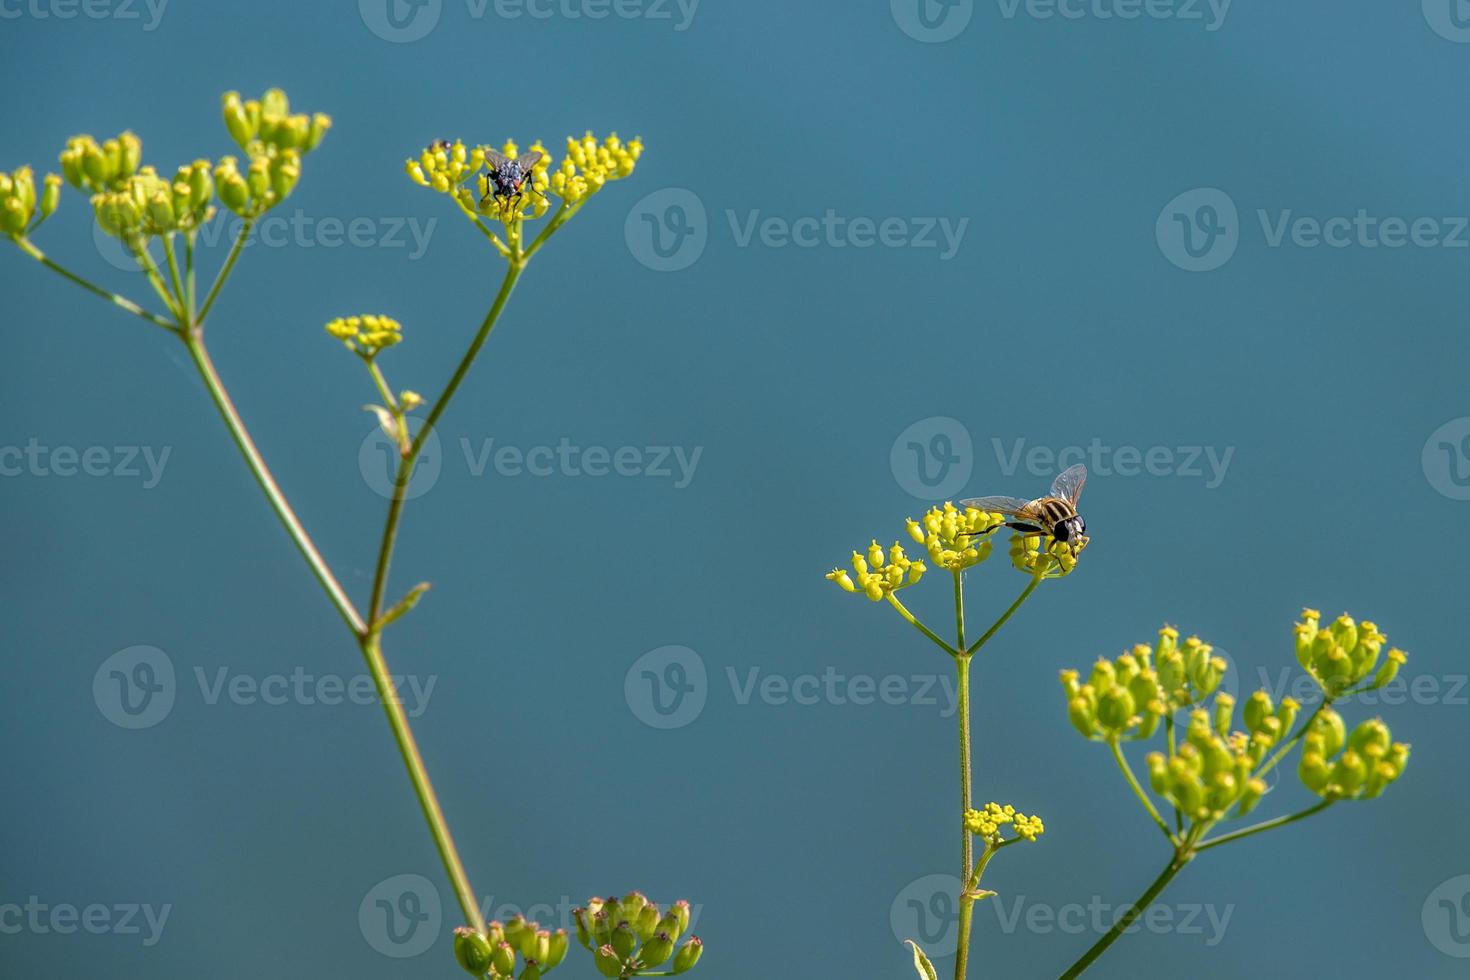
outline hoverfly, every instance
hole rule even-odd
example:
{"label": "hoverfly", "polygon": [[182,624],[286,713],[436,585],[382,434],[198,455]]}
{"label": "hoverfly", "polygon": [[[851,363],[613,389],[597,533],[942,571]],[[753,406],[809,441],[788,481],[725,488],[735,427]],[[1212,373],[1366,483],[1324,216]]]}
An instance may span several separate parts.
{"label": "hoverfly", "polygon": [[533,184],[533,169],[544,155],[539,151],[529,151],[513,159],[487,147],[485,153],[488,172],[485,176],[485,191],[480,202],[492,197],[507,211],[516,207],[527,192],[536,193]]}
{"label": "hoverfly", "polygon": [[1077,511],[1077,503],[1087,477],[1086,466],[1078,463],[1059,474],[1053,483],[1049,495],[1029,501],[1009,496],[990,496],[967,499],[960,502],[962,506],[1003,514],[1010,519],[1004,525],[1024,534],[1045,534],[1062,543],[1070,544],[1075,549],[1079,540],[1086,536],[1086,523]]}

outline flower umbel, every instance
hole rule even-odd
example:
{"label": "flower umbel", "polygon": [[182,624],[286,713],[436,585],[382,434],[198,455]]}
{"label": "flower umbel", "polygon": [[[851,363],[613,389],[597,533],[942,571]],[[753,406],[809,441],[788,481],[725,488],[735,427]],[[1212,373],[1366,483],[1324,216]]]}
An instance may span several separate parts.
{"label": "flower umbel", "polygon": [[[1029,816],[1016,810],[1014,806],[990,802],[980,809],[970,809],[965,812],[965,825],[968,830],[991,846],[1023,840],[1033,843],[1044,831],[1043,821],[1037,816]],[[1012,827],[1015,836],[1005,839],[1000,831],[1008,824]]]}
{"label": "flower umbel", "polygon": [[991,539],[987,535],[1004,522],[1004,515],[988,513],[972,508],[959,509],[953,503],[947,502],[942,506],[932,508],[917,521],[908,518],[905,525],[912,540],[924,546],[936,565],[951,571],[960,571],[977,565],[989,557],[992,549]]}
{"label": "flower umbel", "polygon": [[342,341],[348,349],[370,360],[383,350],[399,343],[402,339],[402,328],[400,323],[391,317],[372,314],[363,314],[334,319],[325,325],[325,329],[332,336]]}
{"label": "flower umbel", "polygon": [[1017,569],[1031,575],[1043,578],[1057,578],[1066,576],[1075,569],[1079,556],[1090,540],[1084,535],[1071,542],[1059,542],[1047,535],[1017,533],[1012,534],[1009,547],[1009,552],[1012,563]]}
{"label": "flower umbel", "polygon": [[901,545],[896,542],[886,551],[874,540],[865,554],[854,551],[852,557],[855,578],[840,568],[835,568],[825,576],[847,592],[861,592],[874,601],[879,601],[896,590],[918,583],[926,569],[925,563],[908,558]]}
{"label": "flower umbel", "polygon": [[[1386,636],[1370,621],[1357,622],[1345,612],[1325,628],[1319,627],[1321,615],[1317,610],[1308,608],[1302,611],[1302,621],[1296,624],[1296,652],[1299,663],[1330,697],[1338,697],[1367,679],[1377,664]],[[1404,652],[1395,648],[1389,650],[1385,662],[1364,689],[1374,689],[1390,682],[1408,657]]]}
{"label": "flower umbel", "polygon": [[1343,719],[1334,709],[1326,708],[1317,715],[1308,729],[1299,766],[1299,776],[1308,789],[1325,799],[1372,799],[1379,795],[1405,771],[1410,751],[1409,744],[1393,742],[1389,727],[1379,718],[1365,720],[1348,734]]}

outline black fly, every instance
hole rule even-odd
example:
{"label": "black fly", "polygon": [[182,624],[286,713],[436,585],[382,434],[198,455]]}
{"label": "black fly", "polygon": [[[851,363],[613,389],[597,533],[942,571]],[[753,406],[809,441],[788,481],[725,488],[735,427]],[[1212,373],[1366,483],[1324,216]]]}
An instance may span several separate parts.
{"label": "black fly", "polygon": [[528,192],[534,193],[533,170],[544,154],[539,151],[528,151],[513,160],[490,148],[486,148],[485,153],[489,172],[485,175],[486,185],[482,201],[493,197],[500,206],[508,212],[516,207]]}

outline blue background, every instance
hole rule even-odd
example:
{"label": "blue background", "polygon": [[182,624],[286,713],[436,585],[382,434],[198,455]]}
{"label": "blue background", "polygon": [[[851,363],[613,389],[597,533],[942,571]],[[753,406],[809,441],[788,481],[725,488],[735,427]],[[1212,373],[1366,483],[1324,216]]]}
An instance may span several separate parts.
{"label": "blue background", "polygon": [[[1445,693],[1464,676],[1465,503],[1420,463],[1431,432],[1468,414],[1463,248],[1271,247],[1256,215],[1448,217],[1470,214],[1470,134],[1454,101],[1470,76],[1470,47],[1434,32],[1417,4],[1235,3],[1224,21],[1037,17],[978,0],[967,28],[943,44],[916,41],[884,2],[703,2],[685,31],[668,19],[475,16],[453,0],[424,39],[392,44],[370,31],[355,4],[170,2],[154,31],[142,20],[42,17],[11,2],[0,26],[0,163],[49,169],[68,135],[136,129],[159,168],[230,152],[217,96],[284,86],[297,107],[336,119],[282,215],[438,221],[422,258],[409,247],[250,247],[211,320],[212,352],[275,471],[348,588],[364,603],[384,506],[357,465],[372,391],[361,369],[320,331],[332,315],[379,310],[405,322],[407,341],[383,359],[395,386],[437,392],[493,295],[503,266],[445,199],[407,181],[401,161],[433,138],[559,140],[588,128],[641,134],[649,147],[632,179],[608,186],[534,263],[444,424],[444,472],[406,517],[391,591],[428,578],[436,587],[387,644],[394,670],[438,680],[417,730],[476,887],[499,909],[634,888],[702,905],[703,976],[910,977],[889,909],[915,879],[956,870],[954,722],[933,705],[739,703],[726,674],[947,675],[948,662],[888,609],[836,591],[820,575],[874,535],[891,541],[923,506],[889,452],[911,422],[950,416],[972,437],[964,493],[1040,493],[1051,472],[1004,472],[993,445],[1234,448],[1226,477],[1094,475],[1083,501],[1095,537],[1076,575],[1045,586],[975,665],[976,794],[1044,815],[1045,839],[1001,855],[986,877],[1004,907],[1127,902],[1166,861],[1165,848],[1105,756],[1068,726],[1055,673],[1149,638],[1166,619],[1230,652],[1248,690],[1293,662],[1289,629],[1303,603],[1375,619]],[[0,973],[7,977],[449,977],[453,899],[376,705],[207,703],[193,672],[360,674],[354,647],[257,493],[175,340],[71,288],[7,246],[0,262],[5,327],[0,445],[169,447],[164,479],[17,474],[1,478],[5,781],[0,903],[172,905],[158,944],[127,934],[0,933]],[[1381,710],[1414,759],[1388,794],[1201,857],[1164,896],[1166,904],[1234,906],[1223,940],[1185,931],[1127,936],[1097,966],[1095,976],[1464,976],[1464,964],[1431,944],[1420,909],[1440,883],[1470,871],[1464,827],[1470,712],[1461,693]],[[694,479],[473,474],[457,447],[498,444],[704,447]],[[728,218],[823,216],[970,219],[960,249],[739,246]],[[98,711],[91,680],[107,656],[139,643],[165,650],[179,674],[176,706],[158,726],[128,732]],[[425,874],[446,908],[438,942],[418,959],[382,956],[358,927],[358,903],[384,878]],[[1219,269],[1192,274],[1171,264],[1154,231],[1166,203],[1194,187],[1222,188],[1239,208],[1238,249]],[[708,670],[707,706],[686,728],[653,729],[624,700],[624,677],[640,655],[671,643],[694,649]],[[708,246],[689,268],[661,274],[640,262],[623,226],[642,196],[687,187],[706,208]],[[1054,977],[1093,937],[1003,924],[982,906],[972,976]],[[59,260],[143,300],[142,278],[110,267],[93,246],[87,202],[71,190],[38,242]],[[986,625],[1024,583],[999,554],[971,576],[971,624]],[[949,613],[945,579],[905,594],[941,630]],[[1290,766],[1259,814],[1288,813],[1308,802]],[[578,949],[557,976],[595,975]]]}

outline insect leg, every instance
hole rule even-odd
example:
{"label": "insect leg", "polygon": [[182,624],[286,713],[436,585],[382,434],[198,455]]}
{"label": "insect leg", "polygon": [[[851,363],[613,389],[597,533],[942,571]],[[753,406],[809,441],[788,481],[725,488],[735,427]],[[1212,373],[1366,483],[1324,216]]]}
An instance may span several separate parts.
{"label": "insect leg", "polygon": [[1029,534],[1048,534],[1046,530],[1038,526],[1028,523],[1011,521],[1013,522],[1007,522],[1005,526],[1022,533]]}

